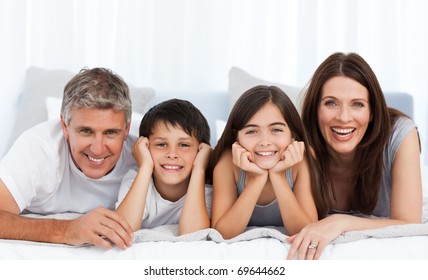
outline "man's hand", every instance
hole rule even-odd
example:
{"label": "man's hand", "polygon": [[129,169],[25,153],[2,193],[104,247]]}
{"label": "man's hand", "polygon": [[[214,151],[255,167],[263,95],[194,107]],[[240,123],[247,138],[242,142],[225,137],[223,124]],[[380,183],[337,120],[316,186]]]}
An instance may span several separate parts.
{"label": "man's hand", "polygon": [[64,243],[73,245],[92,244],[107,249],[112,248],[112,243],[122,249],[126,249],[132,245],[132,228],[124,218],[118,213],[102,207],[97,207],[97,208],[75,220],[71,220],[67,225],[64,237]]}

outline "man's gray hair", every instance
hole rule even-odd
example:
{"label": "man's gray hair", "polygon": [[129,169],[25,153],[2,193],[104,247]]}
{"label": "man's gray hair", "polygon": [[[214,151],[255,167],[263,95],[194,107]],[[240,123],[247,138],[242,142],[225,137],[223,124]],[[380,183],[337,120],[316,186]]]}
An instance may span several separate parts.
{"label": "man's gray hair", "polygon": [[69,125],[72,116],[71,113],[72,109],[112,109],[119,112],[124,111],[127,124],[131,121],[132,107],[128,86],[122,78],[108,69],[104,68],[92,68],[94,69],[83,68],[80,72],[69,81],[65,87],[62,103],[61,112],[62,115],[66,124]]}

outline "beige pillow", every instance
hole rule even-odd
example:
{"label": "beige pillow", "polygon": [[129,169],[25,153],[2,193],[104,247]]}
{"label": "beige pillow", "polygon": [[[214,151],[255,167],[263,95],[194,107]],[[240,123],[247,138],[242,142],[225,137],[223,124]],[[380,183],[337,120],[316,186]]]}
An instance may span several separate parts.
{"label": "beige pillow", "polygon": [[[51,97],[62,98],[65,85],[76,73],[64,70],[52,69],[53,70],[35,67],[31,67],[27,69],[24,89],[19,98],[18,109],[15,121],[14,128],[5,151],[9,149],[19,135],[26,130],[37,124],[48,120],[48,114],[46,106],[46,98]],[[128,84],[130,91],[133,111],[143,114],[146,112],[149,101],[154,97],[155,93],[153,89],[146,87],[138,88]]]}
{"label": "beige pillow", "polygon": [[251,88],[258,85],[273,85],[278,87],[284,91],[293,102],[295,106],[299,109],[298,103],[301,90],[300,88],[295,87],[267,81],[260,79],[251,75],[245,71],[237,67],[232,67],[229,72],[229,105],[231,109],[235,103],[242,93]]}

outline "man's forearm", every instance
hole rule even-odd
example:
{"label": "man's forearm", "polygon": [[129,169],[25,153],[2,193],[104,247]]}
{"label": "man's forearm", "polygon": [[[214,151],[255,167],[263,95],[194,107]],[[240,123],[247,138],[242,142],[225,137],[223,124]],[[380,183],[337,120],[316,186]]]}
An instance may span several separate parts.
{"label": "man's forearm", "polygon": [[4,239],[25,240],[40,242],[59,243],[66,243],[64,236],[68,225],[71,221],[67,220],[39,219],[24,217],[19,215],[8,213],[9,212],[0,211],[0,238]]}

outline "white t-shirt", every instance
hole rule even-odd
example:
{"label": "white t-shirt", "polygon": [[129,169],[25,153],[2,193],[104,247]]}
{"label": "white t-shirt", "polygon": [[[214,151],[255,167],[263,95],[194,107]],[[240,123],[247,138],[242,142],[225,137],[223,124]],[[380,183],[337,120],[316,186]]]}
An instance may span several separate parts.
{"label": "white t-shirt", "polygon": [[99,179],[92,179],[85,176],[74,164],[71,157],[68,144],[63,134],[60,121],[55,119],[40,124],[26,131],[19,137],[0,163],[0,178],[9,190],[23,213],[31,212],[41,214],[48,214],[68,212],[85,213],[99,206],[103,206],[110,209],[114,209],[122,179],[128,170],[138,167],[132,155],[132,148],[136,138],[129,135],[123,146],[121,155],[114,169],[107,175]]}
{"label": "white t-shirt", "polygon": [[[178,224],[181,212],[185,199],[185,195],[175,202],[170,201],[162,198],[155,187],[152,179],[149,184],[141,228],[152,228],[163,225],[174,224]],[[118,201],[116,207],[121,203],[128,192],[137,174],[137,170],[129,170],[127,174],[125,175],[119,192]],[[207,184],[205,187],[205,197],[207,210],[210,217],[211,213],[212,191],[212,186]]]}

